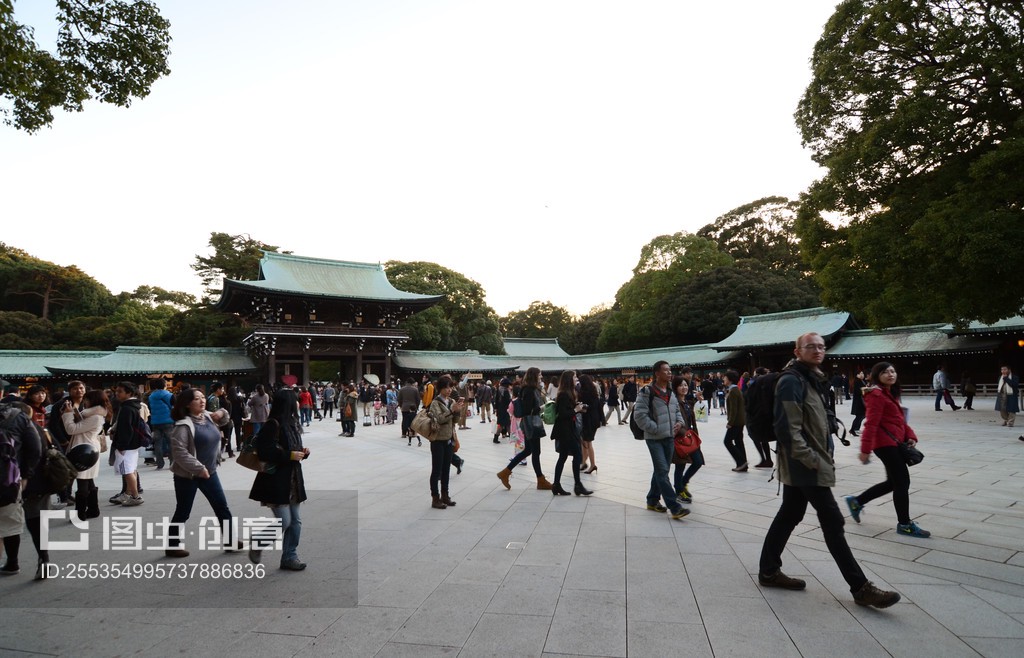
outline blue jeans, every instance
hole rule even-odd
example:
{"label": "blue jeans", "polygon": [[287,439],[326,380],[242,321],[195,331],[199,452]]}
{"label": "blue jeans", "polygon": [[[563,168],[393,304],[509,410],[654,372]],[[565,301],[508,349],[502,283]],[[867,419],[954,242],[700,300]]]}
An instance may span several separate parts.
{"label": "blue jeans", "polygon": [[252,422],[252,436],[254,437],[258,435],[264,424],[265,423],[259,422]]}
{"label": "blue jeans", "polygon": [[156,462],[158,468],[163,468],[165,454],[170,461],[170,435],[174,424],[160,424],[151,426],[153,438],[153,451]]}
{"label": "blue jeans", "polygon": [[309,424],[312,420],[312,407],[300,407],[300,422],[304,424]]}
{"label": "blue jeans", "polygon": [[692,461],[689,465],[679,464],[675,464],[674,475],[674,486],[677,493],[682,491],[696,472],[705,464],[705,460],[703,456],[702,450],[698,448],[691,456]]}
{"label": "blue jeans", "polygon": [[672,453],[674,449],[674,439],[670,438],[645,441],[651,455],[654,470],[651,480],[651,486],[647,496],[647,504],[652,505],[657,504],[659,497],[664,498],[665,506],[674,512],[679,511],[680,505],[676,500],[676,494],[668,476]]}
{"label": "blue jeans", "polygon": [[[175,475],[173,479],[176,503],[175,511],[171,519],[172,524],[184,523],[189,519],[197,491],[202,492],[212,507],[216,517],[222,522],[231,520],[232,516],[217,472],[212,472],[209,479],[193,478],[186,478]],[[169,539],[168,544],[172,549],[180,545],[177,526],[172,525],[168,531]],[[233,537],[229,536],[225,538],[225,547],[233,547]]]}
{"label": "blue jeans", "polygon": [[289,505],[274,505],[269,507],[277,518],[281,519],[283,535],[282,547],[283,551],[281,560],[282,564],[288,561],[298,560],[297,551],[301,533],[300,504],[291,504]]}

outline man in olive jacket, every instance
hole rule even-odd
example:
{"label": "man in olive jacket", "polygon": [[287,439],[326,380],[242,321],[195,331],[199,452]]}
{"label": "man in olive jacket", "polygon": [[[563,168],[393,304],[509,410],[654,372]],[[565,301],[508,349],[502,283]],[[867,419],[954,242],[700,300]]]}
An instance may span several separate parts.
{"label": "man in olive jacket", "polygon": [[778,445],[778,475],[783,489],[781,506],[767,533],[760,558],[759,581],[762,586],[798,590],[805,589],[805,581],[781,573],[781,555],[792,532],[804,517],[808,503],[815,509],[827,547],[853,594],[855,603],[884,609],[901,600],[898,593],[881,590],[868,580],[856,561],[845,539],[844,520],[831,490],[835,483],[834,448],[828,426],[825,401],[830,384],[820,368],[825,356],[825,343],[820,335],[808,332],[797,339],[794,351],[796,359],[790,362],[776,384],[774,408],[774,428]]}

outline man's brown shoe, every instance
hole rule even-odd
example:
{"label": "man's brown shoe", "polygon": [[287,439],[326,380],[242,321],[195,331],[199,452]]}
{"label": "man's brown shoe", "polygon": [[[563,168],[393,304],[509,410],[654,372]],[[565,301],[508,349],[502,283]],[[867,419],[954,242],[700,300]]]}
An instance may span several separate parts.
{"label": "man's brown shoe", "polygon": [[779,588],[793,590],[804,590],[807,583],[803,580],[787,576],[783,572],[779,571],[772,575],[768,576],[759,573],[758,579],[761,586]]}
{"label": "man's brown shoe", "polygon": [[881,590],[871,582],[867,581],[858,591],[854,593],[854,600],[856,604],[863,606],[872,606],[878,608],[886,608],[900,601],[901,597],[898,592]]}

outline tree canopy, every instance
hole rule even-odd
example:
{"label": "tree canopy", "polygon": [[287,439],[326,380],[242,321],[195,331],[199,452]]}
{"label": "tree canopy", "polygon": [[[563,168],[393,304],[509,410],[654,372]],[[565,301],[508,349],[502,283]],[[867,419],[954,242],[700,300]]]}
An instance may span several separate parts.
{"label": "tree canopy", "polygon": [[572,327],[574,320],[573,316],[563,307],[557,306],[550,302],[533,301],[525,310],[511,312],[501,319],[500,325],[503,335],[510,337],[525,338],[558,338],[564,336]]}
{"label": "tree canopy", "polygon": [[846,0],[838,5],[811,57],[813,75],[795,115],[804,143],[828,173],[803,195],[796,226],[805,254],[823,290],[824,304],[853,311],[875,327],[921,322],[948,321],[961,324],[971,320],[990,322],[1021,312],[1024,295],[1024,271],[1019,266],[1019,228],[1024,222],[1024,132],[1023,5],[999,0]]}
{"label": "tree canopy", "polygon": [[206,294],[212,296],[222,293],[222,284],[224,279],[243,280],[258,280],[260,263],[264,251],[277,252],[279,248],[256,240],[247,234],[233,235],[221,232],[211,232],[208,245],[213,249],[213,254],[206,256],[197,255],[191,267],[200,277],[203,282]]}
{"label": "tree canopy", "polygon": [[169,22],[161,16],[156,5],[146,0],[56,0],[58,30],[56,55],[41,49],[35,41],[33,28],[15,22],[13,0],[0,0],[0,112],[6,124],[31,133],[51,124],[55,106],[70,111],[81,111],[86,100],[91,98],[127,108],[133,99],[147,97],[155,80],[170,73],[167,63],[171,38]]}
{"label": "tree canopy", "polygon": [[726,253],[736,260],[753,259],[774,271],[804,271],[805,267],[801,259],[799,244],[794,232],[798,203],[783,197],[773,196],[760,199],[731,210],[697,231],[696,235],[715,241],[720,250]]}
{"label": "tree canopy", "polygon": [[418,261],[411,262],[389,261],[383,264],[389,281],[398,289],[421,294],[444,295],[444,300],[432,308],[414,315],[402,323],[402,328],[410,333],[411,340],[405,347],[409,349],[464,350],[472,349],[484,354],[502,354],[504,350],[495,311],[484,302],[485,293],[481,285],[459,273],[434,263]]}

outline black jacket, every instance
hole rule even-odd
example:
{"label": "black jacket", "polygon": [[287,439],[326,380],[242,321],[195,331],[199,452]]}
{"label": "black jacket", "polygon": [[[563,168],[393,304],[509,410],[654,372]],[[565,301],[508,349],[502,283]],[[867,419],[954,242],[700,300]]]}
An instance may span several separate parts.
{"label": "black jacket", "polygon": [[140,449],[140,442],[135,433],[135,428],[140,418],[141,410],[141,402],[136,398],[131,398],[121,403],[116,418],[116,425],[113,440],[113,449],[120,451]]}

